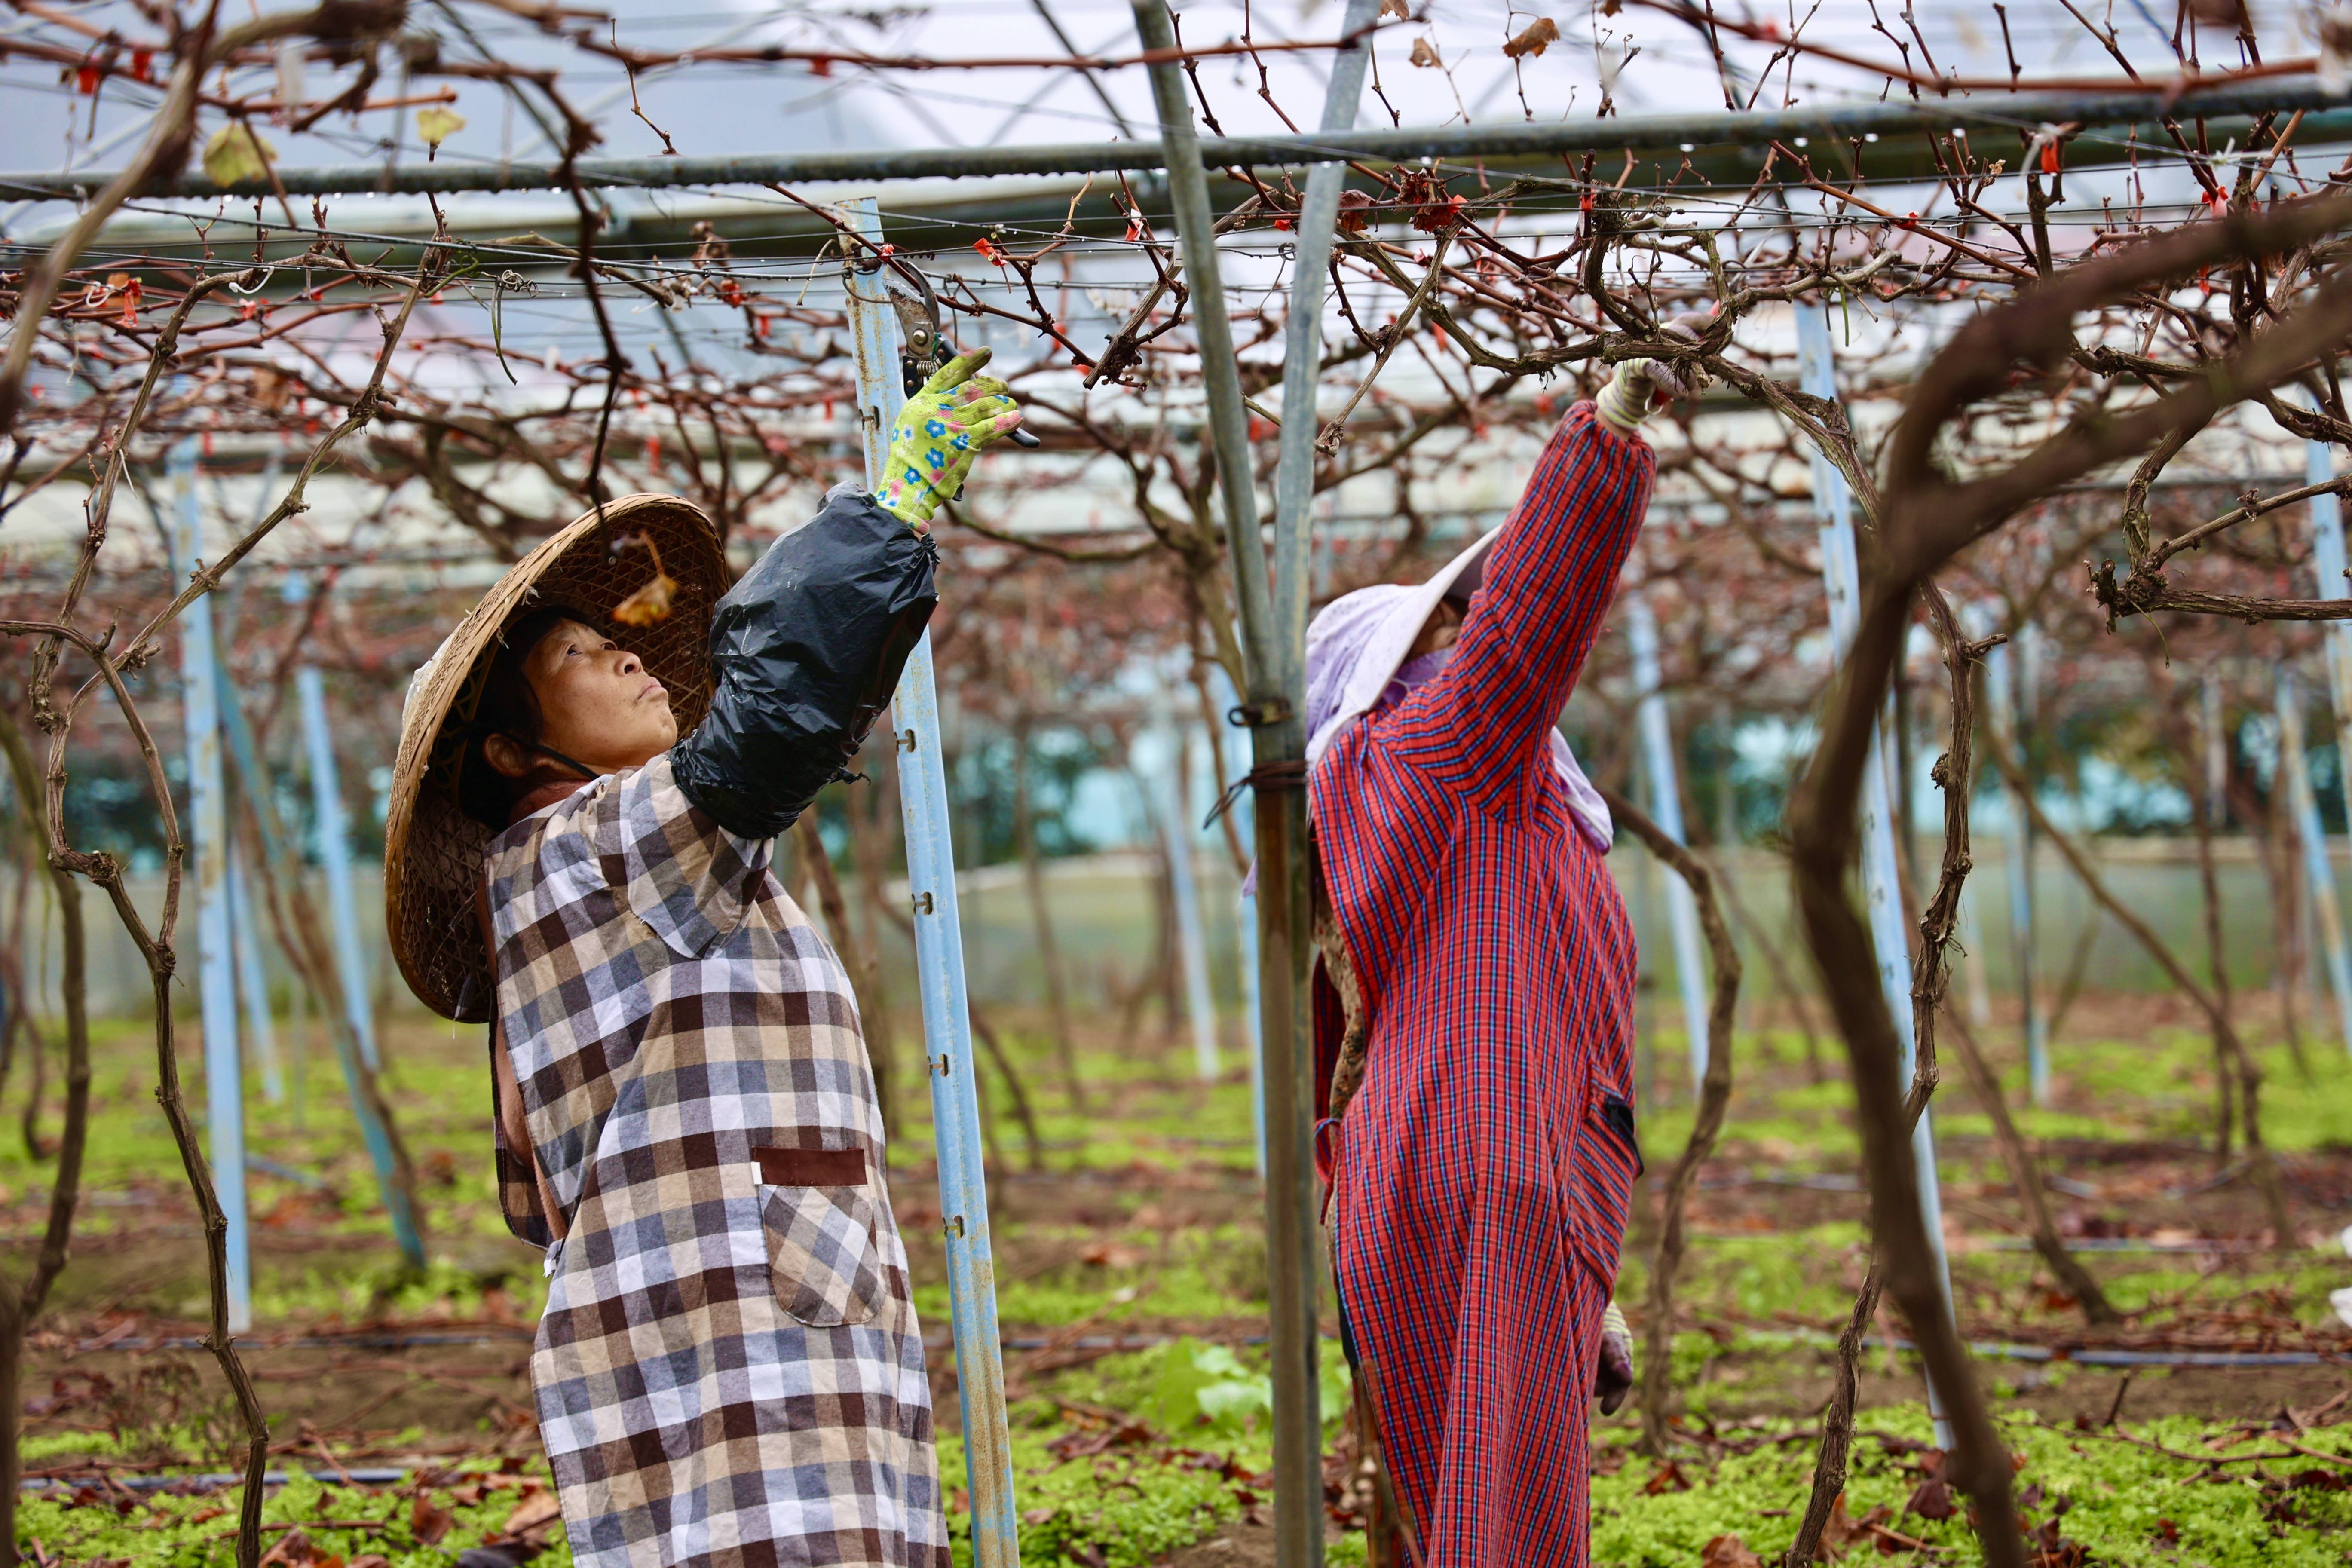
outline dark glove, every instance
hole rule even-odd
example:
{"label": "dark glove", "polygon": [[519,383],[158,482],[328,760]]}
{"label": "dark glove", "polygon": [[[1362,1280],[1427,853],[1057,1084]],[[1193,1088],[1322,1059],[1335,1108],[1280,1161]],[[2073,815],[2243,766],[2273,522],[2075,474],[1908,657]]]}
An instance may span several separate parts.
{"label": "dark glove", "polygon": [[1594,1392],[1602,1414],[1612,1415],[1624,1404],[1635,1379],[1633,1342],[1629,1325],[1613,1300],[1605,1309],[1596,1369]]}

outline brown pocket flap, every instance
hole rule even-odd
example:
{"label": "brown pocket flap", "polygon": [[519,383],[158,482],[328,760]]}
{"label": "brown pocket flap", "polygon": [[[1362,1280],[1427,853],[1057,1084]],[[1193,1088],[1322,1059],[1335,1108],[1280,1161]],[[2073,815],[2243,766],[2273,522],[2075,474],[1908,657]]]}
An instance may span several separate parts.
{"label": "brown pocket flap", "polygon": [[864,1152],[856,1149],[833,1151],[772,1148],[754,1149],[753,1156],[760,1167],[761,1182],[771,1185],[793,1186],[861,1186],[866,1179]]}

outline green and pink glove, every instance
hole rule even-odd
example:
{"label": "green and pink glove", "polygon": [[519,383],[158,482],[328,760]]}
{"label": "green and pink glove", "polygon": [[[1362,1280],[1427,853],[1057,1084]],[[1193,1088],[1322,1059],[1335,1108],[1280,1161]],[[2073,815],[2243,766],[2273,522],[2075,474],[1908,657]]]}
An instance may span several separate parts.
{"label": "green and pink glove", "polygon": [[956,498],[980,451],[1019,426],[1023,416],[1003,381],[974,374],[989,362],[992,352],[984,348],[958,357],[935,372],[914,396],[908,399],[893,425],[877,504],[923,532],[941,502]]}

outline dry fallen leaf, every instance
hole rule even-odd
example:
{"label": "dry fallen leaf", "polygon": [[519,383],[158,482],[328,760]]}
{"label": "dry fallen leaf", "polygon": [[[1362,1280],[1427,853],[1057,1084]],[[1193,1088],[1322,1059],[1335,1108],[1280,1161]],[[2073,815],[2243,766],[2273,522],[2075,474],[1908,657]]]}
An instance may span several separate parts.
{"label": "dry fallen leaf", "polygon": [[1540,57],[1550,43],[1558,40],[1560,35],[1557,25],[1548,17],[1538,19],[1506,43],[1502,50],[1507,57],[1516,59],[1531,55]]}
{"label": "dry fallen leaf", "polygon": [[1726,1534],[1712,1539],[1701,1549],[1701,1568],[1762,1568],[1761,1560],[1756,1552],[1748,1548],[1738,1534]]}
{"label": "dry fallen leaf", "polygon": [[1081,1261],[1093,1266],[1126,1268],[1135,1267],[1145,1260],[1147,1254],[1140,1248],[1114,1242],[1097,1241],[1087,1246],[1081,1252]]}
{"label": "dry fallen leaf", "polygon": [[454,1515],[450,1510],[436,1506],[426,1495],[420,1493],[413,1500],[410,1522],[412,1535],[420,1544],[430,1546],[438,1543],[455,1525]]}
{"label": "dry fallen leaf", "polygon": [[1414,67],[1443,68],[1443,62],[1437,51],[1426,37],[1415,39],[1409,56],[1409,63]]}
{"label": "dry fallen leaf", "polygon": [[1927,1520],[1938,1521],[1951,1518],[1957,1510],[1948,1484],[1938,1476],[1930,1476],[1919,1483],[1905,1506],[1904,1512]]}
{"label": "dry fallen leaf", "polygon": [[1692,1489],[1691,1484],[1675,1462],[1669,1460],[1661,1465],[1643,1488],[1644,1494],[1653,1496]]}
{"label": "dry fallen leaf", "polygon": [[561,1502],[554,1492],[542,1488],[527,1491],[505,1522],[502,1533],[509,1536],[525,1535],[551,1525],[561,1517]]}
{"label": "dry fallen leaf", "polygon": [[205,144],[201,163],[207,177],[223,185],[266,179],[276,149],[244,121],[233,121],[215,132]]}

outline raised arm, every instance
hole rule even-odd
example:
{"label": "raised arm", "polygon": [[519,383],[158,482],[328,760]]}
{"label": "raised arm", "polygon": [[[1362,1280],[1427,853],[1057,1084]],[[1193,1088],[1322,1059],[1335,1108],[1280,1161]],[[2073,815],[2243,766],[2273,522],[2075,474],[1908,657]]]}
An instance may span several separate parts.
{"label": "raised arm", "polygon": [[827,783],[842,776],[887,701],[935,604],[936,545],[864,492],[844,487],[834,491],[815,519],[779,540],[719,603],[711,632],[715,690],[708,717],[672,753],[677,784],[688,801],[740,837],[764,840],[785,831]]}
{"label": "raised arm", "polygon": [[848,487],[835,488],[814,521],[779,540],[719,603],[711,629],[715,694],[705,722],[672,751],[677,783],[689,803],[747,840],[771,838],[787,829],[825,784],[842,776],[889,699],[937,601],[933,583],[938,551],[925,531],[938,503],[956,496],[980,452],[1020,426],[1021,413],[1002,381],[976,374],[991,357],[985,348],[942,365],[903,406],[893,425],[879,498]]}
{"label": "raised arm", "polygon": [[1450,661],[1440,675],[1416,690],[1382,723],[1382,743],[1402,759],[1436,773],[1444,784],[1493,806],[1525,786],[1579,675],[1614,595],[1619,574],[1647,510],[1655,472],[1655,454],[1639,438],[1609,428],[1588,400],[1574,405],[1559,425],[1486,562]]}

